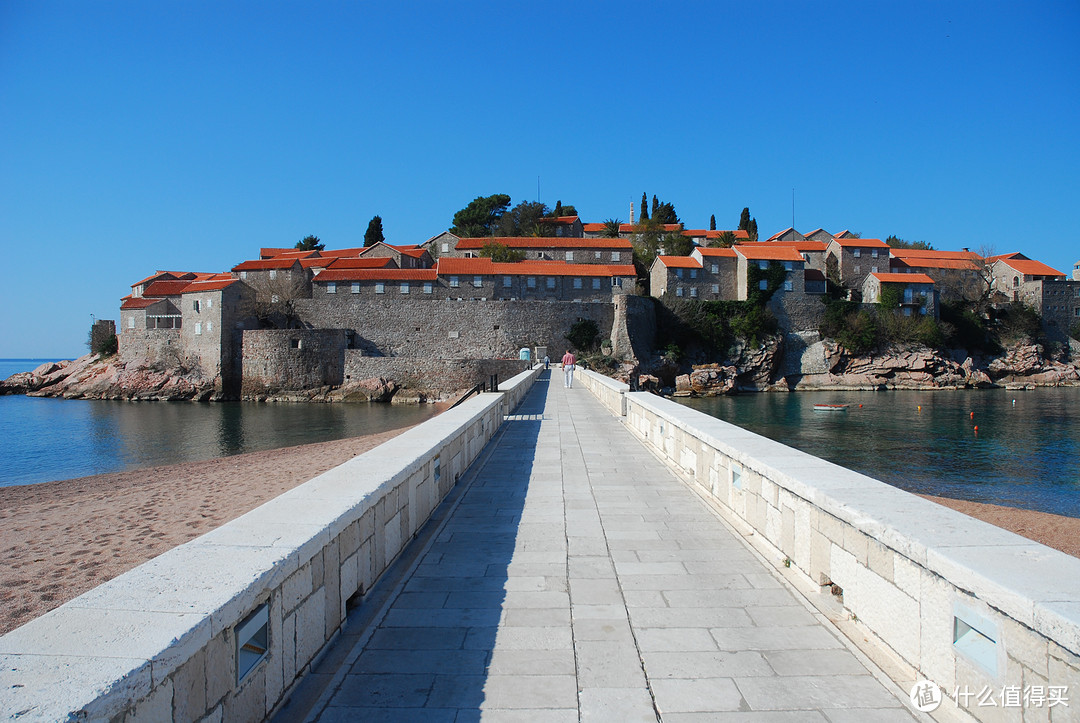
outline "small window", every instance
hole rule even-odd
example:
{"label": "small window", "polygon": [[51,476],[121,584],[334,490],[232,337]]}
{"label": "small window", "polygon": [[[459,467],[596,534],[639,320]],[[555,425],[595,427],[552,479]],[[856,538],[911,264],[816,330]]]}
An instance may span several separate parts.
{"label": "small window", "polygon": [[512,277],[510,276],[504,276],[503,279],[503,284],[504,288],[508,288],[512,286]]}
{"label": "small window", "polygon": [[301,340],[297,338],[290,338],[290,348],[295,349],[300,349],[302,345],[301,344]]}
{"label": "small window", "polygon": [[450,287],[455,288],[459,287],[460,284],[458,276],[449,276],[449,283]]}
{"label": "small window", "polygon": [[536,286],[536,278],[534,277],[528,277],[527,280],[527,287],[530,289],[534,289]]}
{"label": "small window", "polygon": [[859,274],[861,269],[860,265],[855,265],[853,268],[853,273],[855,274]]}
{"label": "small window", "polygon": [[611,287],[616,288],[616,287],[621,288],[623,284],[623,281],[621,277],[611,277]]}
{"label": "small window", "polygon": [[682,297],[683,295],[683,287],[680,286],[676,288],[676,296],[678,297]]}
{"label": "small window", "polygon": [[355,281],[351,283],[351,293],[356,294],[360,293],[360,282]]}
{"label": "small window", "polygon": [[212,298],[207,300],[207,308],[209,309],[213,309],[213,300]]}
{"label": "small window", "polygon": [[255,666],[267,656],[269,640],[268,631],[268,617],[269,607],[267,603],[262,603],[234,628],[234,636],[236,643],[236,668],[237,682],[241,682]]}
{"label": "small window", "polygon": [[444,241],[441,245],[441,252],[444,253],[448,253],[449,251],[449,243]]}
{"label": "small window", "polygon": [[556,279],[553,277],[546,277],[546,288],[549,290],[555,290],[555,283]]}
{"label": "small window", "polygon": [[690,297],[695,298],[698,296],[698,289],[695,287],[691,287],[690,290]]}
{"label": "small window", "polygon": [[712,287],[712,293],[715,294],[719,294],[719,285],[717,284],[713,284]]}
{"label": "small window", "polygon": [[193,309],[196,313],[200,311],[200,304],[199,300],[193,300]]}
{"label": "small window", "polygon": [[785,261],[784,264],[784,269],[789,272],[793,270],[793,266],[791,261]]}
{"label": "small window", "polygon": [[410,293],[410,286],[408,282],[401,282],[399,289],[400,294],[406,295]]}
{"label": "small window", "polygon": [[594,259],[597,260],[601,260],[602,256],[602,252],[600,251],[595,251],[594,254]]}
{"label": "small window", "polygon": [[683,277],[683,269],[679,268],[676,268],[675,271],[676,278],[680,279],[680,281]]}
{"label": "small window", "polygon": [[767,291],[768,283],[766,279],[761,279],[759,282],[759,289],[763,291]]}
{"label": "small window", "polygon": [[592,287],[594,290],[598,290],[601,288],[600,283],[600,278],[596,277],[595,276],[592,280]]}
{"label": "small window", "polygon": [[611,253],[611,260],[614,262],[620,261],[621,256],[619,251],[614,251],[612,252]]}
{"label": "small window", "polygon": [[871,253],[872,258],[877,258],[878,256],[878,249],[873,249],[872,248]]}
{"label": "small window", "polygon": [[565,259],[568,263],[573,261],[573,251],[566,251],[565,254]]}
{"label": "small window", "polygon": [[696,279],[697,277],[697,270],[695,269],[690,269],[690,278],[692,279]]}
{"label": "small window", "polygon": [[201,335],[202,333],[202,326],[201,322],[196,322],[194,332],[195,335]]}
{"label": "small window", "polygon": [[715,274],[719,273],[719,265],[714,263],[712,264],[711,265],[711,274]]}
{"label": "small window", "polygon": [[271,303],[278,303],[280,299],[278,295],[274,293],[271,297]]}
{"label": "small window", "polygon": [[336,282],[328,282],[326,289],[327,294],[336,294]]}
{"label": "small window", "polygon": [[375,294],[385,294],[385,286],[384,282],[376,282],[375,287]]}
{"label": "small window", "polygon": [[482,286],[482,277],[480,276],[475,276],[473,277],[473,281],[472,283],[474,287],[478,288]]}
{"label": "small window", "polygon": [[765,260],[760,260],[759,263],[759,269],[763,270],[767,270],[769,267],[769,261]]}
{"label": "small window", "polygon": [[241,280],[247,280],[247,271],[242,271],[241,270],[240,275]]}
{"label": "small window", "polygon": [[208,320],[207,325],[207,331],[208,333],[212,333],[213,329],[213,322]]}
{"label": "small window", "polygon": [[271,269],[269,272],[269,278],[272,280],[277,278],[277,270]]}
{"label": "small window", "polygon": [[853,250],[853,257],[856,258],[860,258],[861,256],[861,250],[857,248]]}
{"label": "small window", "polygon": [[785,281],[784,284],[784,291],[789,292],[793,291],[793,282],[789,281]]}
{"label": "small window", "polygon": [[432,282],[425,282],[423,286],[423,294],[433,294],[433,286]]}
{"label": "small window", "polygon": [[575,277],[573,281],[573,289],[583,289],[583,280],[579,277]]}
{"label": "small window", "polygon": [[135,318],[134,316],[130,316],[128,320],[128,328],[130,329],[134,329],[135,327]]}

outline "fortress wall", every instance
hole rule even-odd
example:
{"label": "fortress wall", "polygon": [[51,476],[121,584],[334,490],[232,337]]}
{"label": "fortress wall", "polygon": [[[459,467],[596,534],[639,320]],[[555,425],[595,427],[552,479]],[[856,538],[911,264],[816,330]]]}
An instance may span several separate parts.
{"label": "fortress wall", "polygon": [[345,350],[345,383],[377,377],[393,381],[400,385],[420,392],[428,396],[442,392],[467,389],[481,383],[487,383],[492,375],[497,375],[499,380],[509,379],[529,367],[529,362],[513,359],[433,359],[417,357],[378,357],[364,356],[361,350]]}
{"label": "fortress wall", "polygon": [[192,541],[172,549],[0,637],[0,711],[18,714],[21,720],[162,721],[253,721],[271,718],[342,626],[350,603],[366,593],[403,550],[479,454],[540,373],[541,366],[505,381],[499,394],[481,394]]}
{"label": "fortress wall", "polygon": [[298,390],[341,385],[344,380],[346,332],[340,329],[297,329],[293,330],[247,330],[242,332],[242,390],[246,395],[267,390]]}
{"label": "fortress wall", "polygon": [[135,329],[121,328],[118,338],[118,352],[120,361],[127,363],[139,359],[151,362],[160,360],[179,359],[183,353],[181,345],[181,329]]}
{"label": "fortress wall", "polygon": [[[890,675],[899,682],[934,681],[942,690],[946,706],[957,708],[956,691],[1050,688],[1075,692],[1080,683],[1080,560],[868,477],[752,433],[666,399],[645,393],[625,393],[625,424],[786,575],[832,616],[845,634],[890,669]],[[1001,709],[980,707],[974,695],[958,704],[977,720],[996,719]],[[588,384],[610,409],[609,388]],[[833,607],[832,587],[842,591],[842,612]]]}

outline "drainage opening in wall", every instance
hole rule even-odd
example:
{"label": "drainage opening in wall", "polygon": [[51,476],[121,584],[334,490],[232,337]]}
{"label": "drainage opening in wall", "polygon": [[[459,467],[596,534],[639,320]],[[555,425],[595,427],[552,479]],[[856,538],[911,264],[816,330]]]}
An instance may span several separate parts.
{"label": "drainage opening in wall", "polygon": [[236,661],[237,683],[243,681],[247,674],[267,655],[268,647],[268,603],[263,603],[257,607],[234,628],[234,636],[236,643]]}
{"label": "drainage opening in wall", "polygon": [[959,603],[954,604],[953,647],[955,651],[980,667],[990,675],[996,678],[998,673],[998,648],[997,641],[999,637],[998,626],[989,619]]}

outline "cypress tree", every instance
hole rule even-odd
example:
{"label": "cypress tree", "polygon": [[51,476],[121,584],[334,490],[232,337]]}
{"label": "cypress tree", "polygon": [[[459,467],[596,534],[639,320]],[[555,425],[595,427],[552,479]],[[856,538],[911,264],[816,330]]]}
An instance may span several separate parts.
{"label": "cypress tree", "polygon": [[376,215],[370,221],[364,237],[364,247],[368,247],[385,240],[383,232],[381,216]]}
{"label": "cypress tree", "polygon": [[659,205],[658,199],[655,194],[652,199],[652,216],[655,220]]}
{"label": "cypress tree", "polygon": [[716,219],[714,213],[710,218],[710,225],[709,230],[716,230]]}
{"label": "cypress tree", "polygon": [[646,221],[649,219],[647,200],[647,196],[645,192],[643,192],[640,211],[639,219],[639,223]]}
{"label": "cypress tree", "polygon": [[741,230],[749,230],[750,216],[748,207],[744,207],[741,214],[738,229]]}
{"label": "cypress tree", "polygon": [[755,242],[758,240],[758,232],[757,223],[755,218],[751,218],[748,224],[748,228],[747,229],[750,241]]}
{"label": "cypress tree", "polygon": [[563,214],[563,209],[562,205],[561,200],[557,200],[556,206],[555,206],[553,214],[554,217],[561,217]]}

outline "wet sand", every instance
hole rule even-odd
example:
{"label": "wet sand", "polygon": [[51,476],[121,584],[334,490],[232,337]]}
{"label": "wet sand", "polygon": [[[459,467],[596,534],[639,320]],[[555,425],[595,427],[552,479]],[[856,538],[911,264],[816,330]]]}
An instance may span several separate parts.
{"label": "wet sand", "polygon": [[[217,527],[300,484],[405,431],[405,428],[379,434],[201,461],[24,486],[0,488],[0,635],[161,553]],[[1080,558],[1080,519],[1012,508],[927,496],[926,498]]]}
{"label": "wet sand", "polygon": [[378,434],[200,461],[23,486],[0,487],[0,635],[164,552],[218,527],[281,494],[405,431],[408,427]]}

